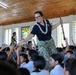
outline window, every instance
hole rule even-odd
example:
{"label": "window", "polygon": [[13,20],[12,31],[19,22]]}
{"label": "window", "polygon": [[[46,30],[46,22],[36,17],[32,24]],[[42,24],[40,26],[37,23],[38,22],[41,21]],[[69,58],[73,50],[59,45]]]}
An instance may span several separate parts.
{"label": "window", "polygon": [[74,23],[74,40],[76,43],[76,20]]}
{"label": "window", "polygon": [[28,26],[24,27],[23,28],[22,26],[21,31],[22,36],[20,37],[25,38],[29,35],[27,34],[30,34],[30,27]]}
{"label": "window", "polygon": [[5,29],[5,43],[8,45],[10,45],[11,41],[11,29]]}
{"label": "window", "polygon": [[[22,38],[26,38],[30,33],[31,30],[30,30],[30,27],[29,26],[23,27],[21,28],[21,34],[23,35],[21,36]],[[37,44],[37,38],[36,35],[32,39],[30,39],[32,41],[32,44],[34,44],[34,41],[35,41],[35,43]],[[33,26],[31,27],[32,28]],[[33,41],[33,40],[35,40]]]}
{"label": "window", "polygon": [[[57,39],[58,47],[62,47],[61,46],[62,43],[65,47],[65,42],[63,38],[63,35],[61,26],[60,24],[57,28]],[[69,42],[69,23],[65,23],[67,24],[63,24],[63,28],[64,30],[65,36],[68,40],[68,44]]]}

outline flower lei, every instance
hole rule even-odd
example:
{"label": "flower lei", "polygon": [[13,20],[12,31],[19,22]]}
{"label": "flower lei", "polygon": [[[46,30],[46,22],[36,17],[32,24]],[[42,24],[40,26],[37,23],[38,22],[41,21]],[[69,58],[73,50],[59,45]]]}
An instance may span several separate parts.
{"label": "flower lei", "polygon": [[39,24],[35,24],[39,27],[40,31],[44,34],[47,34],[48,30],[48,26],[46,21],[44,19],[46,27],[46,31],[44,32],[40,26]]}

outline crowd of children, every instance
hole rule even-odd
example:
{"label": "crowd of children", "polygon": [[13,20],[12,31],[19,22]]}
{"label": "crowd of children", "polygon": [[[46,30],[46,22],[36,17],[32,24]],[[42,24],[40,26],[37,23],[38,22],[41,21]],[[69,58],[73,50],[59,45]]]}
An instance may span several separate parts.
{"label": "crowd of children", "polygon": [[[71,45],[67,45],[66,43],[66,47],[60,48],[61,47],[57,47],[57,51],[59,51],[55,54],[50,55],[50,60],[48,66],[49,64],[50,68],[49,70],[46,70],[45,65],[46,67],[46,62],[44,57],[39,55],[38,51],[38,47],[36,50],[36,48],[28,47],[30,46],[25,47],[20,45],[18,47],[16,44],[12,44],[10,47],[6,47],[6,46],[7,45],[3,44],[0,49],[0,74],[5,75],[3,74],[10,75],[75,75],[76,71],[76,46]],[[33,44],[29,45],[31,46]],[[32,42],[28,42],[30,43]],[[66,41],[67,43],[67,40]]]}

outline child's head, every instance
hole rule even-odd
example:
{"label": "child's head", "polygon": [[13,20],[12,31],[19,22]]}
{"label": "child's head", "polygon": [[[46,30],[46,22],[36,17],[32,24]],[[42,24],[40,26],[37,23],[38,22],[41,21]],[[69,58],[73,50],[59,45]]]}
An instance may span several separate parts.
{"label": "child's head", "polygon": [[56,48],[58,52],[62,52],[64,50],[60,47],[58,47]]}
{"label": "child's head", "polygon": [[6,52],[2,51],[0,53],[0,60],[2,61],[6,61],[8,56]]}
{"label": "child's head", "polygon": [[0,75],[19,75],[19,74],[16,68],[12,67],[8,62],[0,61]]}
{"label": "child's head", "polygon": [[24,68],[19,68],[18,70],[20,74],[21,75],[30,75],[30,73],[28,69]]}
{"label": "child's head", "polygon": [[68,50],[66,54],[69,59],[72,55],[73,57],[73,51],[69,50],[69,52]]}
{"label": "child's head", "polygon": [[28,60],[33,60],[31,61],[35,60],[38,55],[38,52],[34,50],[29,50],[28,55]]}
{"label": "child's head", "polygon": [[40,56],[37,56],[35,60],[34,59],[34,64],[35,70],[39,70],[39,71],[45,68],[45,64],[46,64],[44,57]]}
{"label": "child's head", "polygon": [[10,59],[6,61],[8,62],[8,64],[13,67],[16,68],[17,68],[17,64],[14,60]]}
{"label": "child's head", "polygon": [[76,75],[76,59],[73,59],[75,60],[71,63],[70,70],[71,71],[69,71],[71,75]]}
{"label": "child's head", "polygon": [[49,62],[51,67],[54,67],[58,64],[62,64],[63,59],[62,58],[59,54],[52,54],[50,58],[50,62]]}
{"label": "child's head", "polygon": [[16,32],[13,32],[13,36],[16,36]]}
{"label": "child's head", "polygon": [[28,58],[27,53],[26,55],[23,51],[21,54],[20,52],[20,59],[21,63],[26,62],[27,63],[28,62]]}
{"label": "child's head", "polygon": [[[67,75],[68,74],[69,75],[70,69],[70,67],[72,63],[75,59],[76,58],[69,58],[71,59],[67,59],[65,62],[64,73]],[[73,69],[72,67],[71,69]]]}
{"label": "child's head", "polygon": [[28,41],[28,45],[31,46],[32,45],[32,41]]}

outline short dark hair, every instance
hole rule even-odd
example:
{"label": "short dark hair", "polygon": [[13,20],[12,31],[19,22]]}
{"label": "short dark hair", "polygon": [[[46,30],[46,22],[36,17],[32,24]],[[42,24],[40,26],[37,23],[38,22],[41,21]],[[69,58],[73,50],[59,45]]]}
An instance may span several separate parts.
{"label": "short dark hair", "polygon": [[74,50],[74,46],[73,45],[69,45],[69,49],[72,50]]}
{"label": "short dark hair", "polygon": [[70,70],[71,71],[69,71],[71,75],[76,75],[76,59],[71,63]]}
{"label": "short dark hair", "polygon": [[20,55],[21,56],[25,59],[27,60],[24,62],[28,63],[28,56],[29,55],[25,54],[25,52],[21,52]]}
{"label": "short dark hair", "polygon": [[11,66],[17,69],[17,64],[14,60],[10,59],[6,61],[8,62],[7,63]]}
{"label": "short dark hair", "polygon": [[31,57],[32,61],[34,61],[38,55],[38,52],[34,50],[29,50],[29,56]]}
{"label": "short dark hair", "polygon": [[17,70],[17,69],[11,66],[6,62],[2,61],[0,61],[0,75],[19,75],[18,71]]}
{"label": "short dark hair", "polygon": [[8,54],[7,56],[6,52],[2,51],[0,53],[0,60],[5,61],[7,60]]}
{"label": "short dark hair", "polygon": [[72,58],[68,59],[65,61],[65,65],[66,71],[69,71],[70,69],[71,64],[75,59],[76,58]]}
{"label": "short dark hair", "polygon": [[9,47],[5,47],[2,51],[6,52],[4,51],[10,51],[10,48]]}
{"label": "short dark hair", "polygon": [[73,52],[74,51],[71,50],[67,51],[67,53],[73,54]]}
{"label": "short dark hair", "polygon": [[41,69],[41,70],[45,68],[46,63],[44,57],[42,56],[37,56],[35,60],[33,61],[34,63],[34,67],[37,69]]}
{"label": "short dark hair", "polygon": [[15,32],[13,32],[13,35],[17,33]]}
{"label": "short dark hair", "polygon": [[61,64],[63,60],[62,57],[58,54],[52,54],[51,56],[56,62],[57,60],[59,64]]}
{"label": "short dark hair", "polygon": [[18,70],[20,74],[21,75],[30,75],[30,73],[28,69],[24,68],[19,68]]}
{"label": "short dark hair", "polygon": [[32,43],[32,41],[28,41],[28,44]]}
{"label": "short dark hair", "polygon": [[62,52],[64,50],[60,47],[58,47],[56,48],[58,52]]}
{"label": "short dark hair", "polygon": [[37,11],[33,14],[37,14],[37,13],[41,15],[39,16],[43,16],[43,13],[41,11]]}

